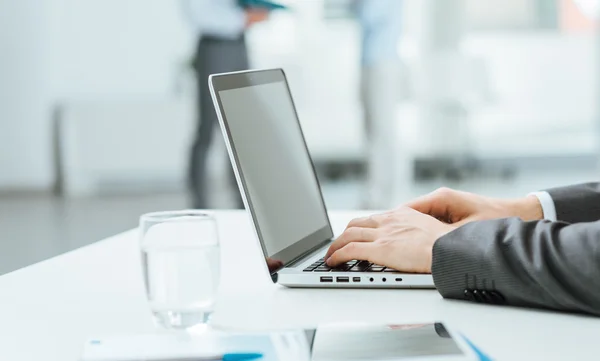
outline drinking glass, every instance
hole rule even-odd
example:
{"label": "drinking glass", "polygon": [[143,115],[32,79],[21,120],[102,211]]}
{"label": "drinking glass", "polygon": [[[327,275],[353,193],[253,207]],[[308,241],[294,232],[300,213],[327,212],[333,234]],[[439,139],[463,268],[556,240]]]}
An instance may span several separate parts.
{"label": "drinking glass", "polygon": [[212,312],[219,282],[220,262],[219,242],[216,221],[213,215],[202,211],[188,210],[184,211],[169,211],[144,214],[140,218],[140,244],[142,259],[142,266],[148,301],[156,323],[167,329],[185,329],[208,322]]}

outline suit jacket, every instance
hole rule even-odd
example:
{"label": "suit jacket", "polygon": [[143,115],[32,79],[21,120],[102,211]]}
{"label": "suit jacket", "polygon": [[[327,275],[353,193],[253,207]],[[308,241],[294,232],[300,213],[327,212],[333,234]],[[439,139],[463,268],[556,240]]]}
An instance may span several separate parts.
{"label": "suit jacket", "polygon": [[547,190],[555,204],[559,222],[539,221],[525,222],[517,218],[480,221],[469,223],[440,238],[434,245],[433,252],[432,274],[437,288],[443,297],[468,300],[478,302],[543,308],[600,315],[600,182]]}

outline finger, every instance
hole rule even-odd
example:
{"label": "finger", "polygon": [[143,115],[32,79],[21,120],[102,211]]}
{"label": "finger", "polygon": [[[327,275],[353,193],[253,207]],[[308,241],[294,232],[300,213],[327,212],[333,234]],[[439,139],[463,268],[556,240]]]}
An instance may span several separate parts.
{"label": "finger", "polygon": [[349,244],[333,253],[326,263],[330,266],[333,267],[352,260],[365,260],[377,264],[383,264],[383,261],[380,256],[382,253],[380,250],[380,245],[373,243],[359,243],[355,242]]}
{"label": "finger", "polygon": [[468,223],[474,222],[480,220],[482,220],[476,216],[469,216],[471,217],[464,218],[461,220],[452,224],[458,227],[460,227]]}
{"label": "finger", "polygon": [[373,228],[352,227],[345,230],[331,245],[328,251],[325,256],[326,261],[335,251],[341,248],[352,242],[372,242],[376,240],[377,236],[377,230]]}
{"label": "finger", "polygon": [[453,198],[453,191],[448,189],[442,188],[423,196],[417,198],[405,204],[404,206],[411,208],[417,211],[443,220],[447,220],[449,215],[449,208]]}
{"label": "finger", "polygon": [[348,229],[354,227],[372,228],[376,228],[378,226],[378,222],[376,220],[375,216],[371,215],[372,216],[357,218],[350,221],[346,228]]}

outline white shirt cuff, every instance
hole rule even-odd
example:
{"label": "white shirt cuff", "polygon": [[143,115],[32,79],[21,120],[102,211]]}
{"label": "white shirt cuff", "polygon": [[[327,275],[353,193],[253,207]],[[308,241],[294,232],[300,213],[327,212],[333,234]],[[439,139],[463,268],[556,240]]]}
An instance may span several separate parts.
{"label": "white shirt cuff", "polygon": [[548,192],[543,191],[541,192],[536,192],[529,194],[537,197],[541,205],[543,213],[544,219],[555,222],[557,221],[557,217],[555,205],[552,198]]}

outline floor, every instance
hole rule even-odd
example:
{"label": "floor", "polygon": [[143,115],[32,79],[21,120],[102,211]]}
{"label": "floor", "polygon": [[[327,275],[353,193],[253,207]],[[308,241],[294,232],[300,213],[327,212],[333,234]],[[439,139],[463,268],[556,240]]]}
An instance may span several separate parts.
{"label": "floor", "polygon": [[[117,233],[136,227],[139,215],[150,211],[185,208],[187,204],[185,194],[161,194],[115,195],[68,200],[48,195],[5,195],[0,197],[0,274],[4,274],[57,255],[90,244]],[[399,193],[396,197],[395,204],[400,204],[404,201],[444,185],[494,196],[509,197],[521,196],[531,191],[553,186],[597,179],[595,170],[576,169],[566,170],[545,170],[525,169],[519,171],[513,179],[486,178],[481,177],[459,182],[449,182],[441,180],[423,182],[410,186],[399,186]],[[329,209],[358,209],[361,204],[361,182],[350,179],[322,182],[324,195]]]}

